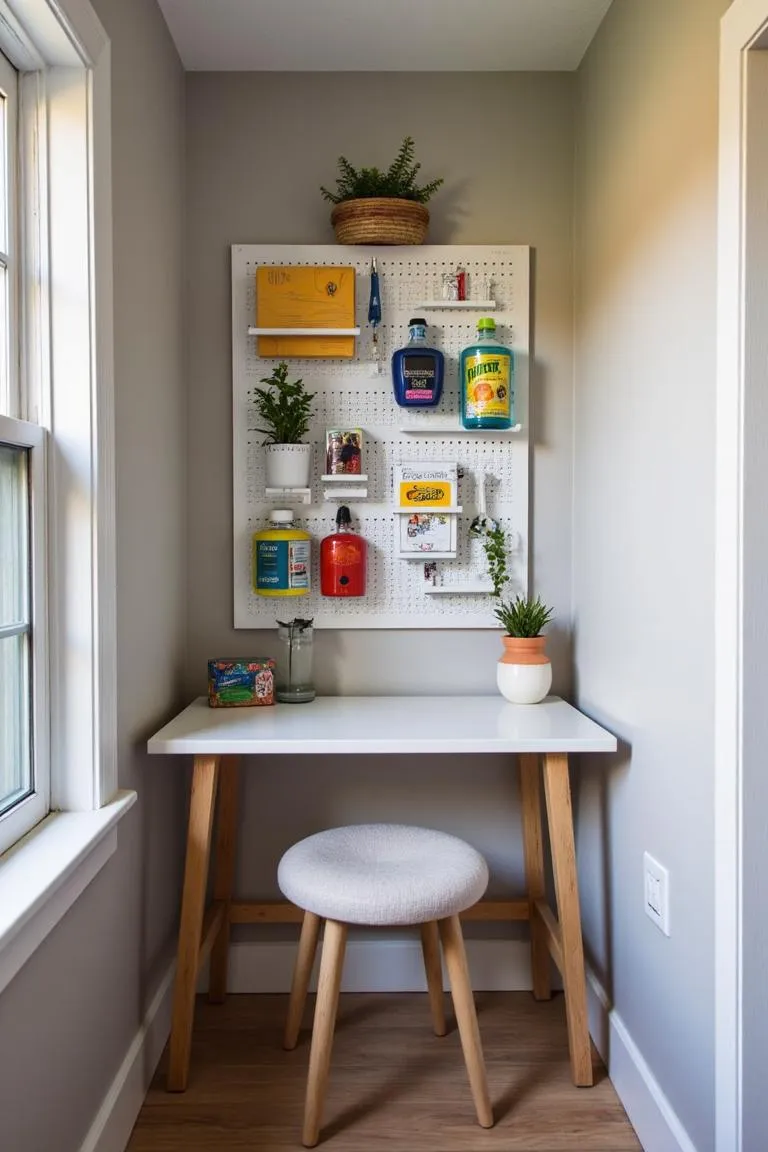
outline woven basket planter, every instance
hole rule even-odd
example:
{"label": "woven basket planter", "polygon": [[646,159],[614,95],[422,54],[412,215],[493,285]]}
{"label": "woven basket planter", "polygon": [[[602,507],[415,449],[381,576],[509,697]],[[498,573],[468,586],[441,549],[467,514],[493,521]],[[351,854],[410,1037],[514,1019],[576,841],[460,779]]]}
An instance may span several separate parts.
{"label": "woven basket planter", "polygon": [[344,201],[335,206],[331,215],[331,222],[334,228],[337,242],[343,244],[370,245],[416,245],[424,243],[429,221],[429,212],[423,204],[413,201],[395,198],[364,198]]}

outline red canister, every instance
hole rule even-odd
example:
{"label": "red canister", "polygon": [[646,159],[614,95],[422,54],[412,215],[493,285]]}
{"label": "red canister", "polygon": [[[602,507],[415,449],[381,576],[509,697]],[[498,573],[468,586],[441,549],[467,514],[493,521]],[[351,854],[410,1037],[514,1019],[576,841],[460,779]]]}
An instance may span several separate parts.
{"label": "red canister", "polygon": [[367,542],[350,529],[351,517],[349,510],[346,506],[339,506],[336,518],[337,531],[321,540],[320,554],[321,592],[323,596],[344,597],[359,597],[365,595],[366,581]]}

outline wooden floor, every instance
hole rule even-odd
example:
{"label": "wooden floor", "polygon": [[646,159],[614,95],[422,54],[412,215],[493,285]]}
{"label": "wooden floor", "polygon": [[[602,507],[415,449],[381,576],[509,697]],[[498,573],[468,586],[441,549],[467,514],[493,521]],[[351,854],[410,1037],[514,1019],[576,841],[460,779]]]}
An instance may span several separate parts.
{"label": "wooden floor", "polygon": [[[571,1084],[562,996],[536,1004],[529,993],[477,993],[476,999],[496,1124],[492,1130],[477,1127],[454,1022],[441,1040],[432,1035],[427,997],[419,994],[346,994],[341,996],[321,1145],[331,1152],[576,1152],[627,1152],[642,1148],[594,1051],[595,1087],[578,1089]],[[198,1001],[189,1088],[185,1094],[165,1093],[165,1053],[134,1130],[127,1152],[265,1152],[299,1147],[310,1032],[303,1031],[296,1051],[284,1052],[281,1046],[287,996],[230,996],[222,1007]]]}

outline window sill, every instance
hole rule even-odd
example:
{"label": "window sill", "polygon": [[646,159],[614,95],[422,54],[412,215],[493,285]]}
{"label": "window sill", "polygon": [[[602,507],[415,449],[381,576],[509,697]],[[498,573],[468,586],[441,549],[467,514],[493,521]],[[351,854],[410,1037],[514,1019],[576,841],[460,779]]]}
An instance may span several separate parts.
{"label": "window sill", "polygon": [[0,859],[0,993],[6,987],[30,956],[61,919],[117,849],[117,824],[136,801],[136,792],[121,790],[109,804],[96,811],[52,813]]}

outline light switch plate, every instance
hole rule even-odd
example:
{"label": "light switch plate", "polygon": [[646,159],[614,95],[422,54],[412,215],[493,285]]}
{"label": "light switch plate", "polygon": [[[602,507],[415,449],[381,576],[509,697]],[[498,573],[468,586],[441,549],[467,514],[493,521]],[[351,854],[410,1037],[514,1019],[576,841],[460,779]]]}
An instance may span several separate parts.
{"label": "light switch plate", "polygon": [[649,854],[644,852],[644,905],[646,914],[665,936],[670,936],[669,915],[669,871]]}

